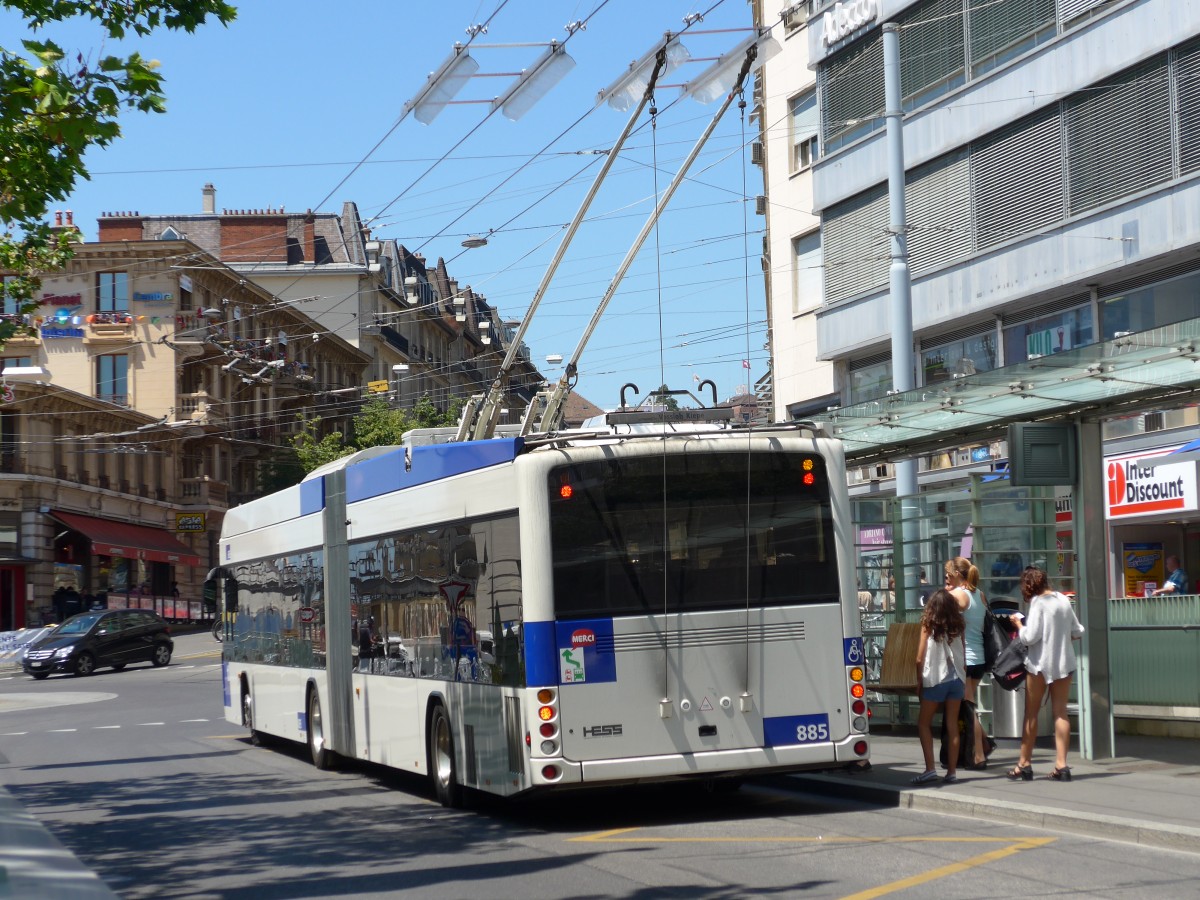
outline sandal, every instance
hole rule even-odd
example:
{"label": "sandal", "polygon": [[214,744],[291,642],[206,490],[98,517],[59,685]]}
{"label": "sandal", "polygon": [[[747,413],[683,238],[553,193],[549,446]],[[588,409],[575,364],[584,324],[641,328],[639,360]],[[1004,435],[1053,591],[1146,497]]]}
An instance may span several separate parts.
{"label": "sandal", "polygon": [[1029,781],[1033,781],[1033,771],[1031,765],[1023,766],[1018,765],[1006,773],[1006,777],[1013,782],[1018,780]]}
{"label": "sandal", "polygon": [[988,764],[986,757],[983,761],[972,763],[965,766],[968,770],[977,771],[987,770]]}
{"label": "sandal", "polygon": [[1056,768],[1045,777],[1048,779],[1059,781],[1071,782],[1072,776],[1070,767],[1064,767],[1060,768]]}
{"label": "sandal", "polygon": [[942,778],[942,783],[946,785],[951,785],[956,784],[958,780],[956,774],[947,774]]}
{"label": "sandal", "polygon": [[989,758],[995,750],[997,746],[996,740],[990,736],[985,736],[985,759]]}
{"label": "sandal", "polygon": [[928,784],[937,781],[939,776],[936,771],[931,769],[926,771],[919,775],[914,777],[910,781],[911,784],[918,785]]}

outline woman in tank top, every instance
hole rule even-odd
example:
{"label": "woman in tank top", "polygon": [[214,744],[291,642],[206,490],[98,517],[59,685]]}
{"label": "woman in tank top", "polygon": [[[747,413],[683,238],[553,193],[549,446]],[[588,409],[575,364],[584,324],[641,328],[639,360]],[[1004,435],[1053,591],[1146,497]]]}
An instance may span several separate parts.
{"label": "woman in tank top", "polygon": [[[983,642],[983,633],[986,600],[979,586],[979,571],[967,558],[956,557],[945,564],[945,587],[952,593],[962,613],[965,627],[964,634],[966,661],[966,686],[965,699],[973,704],[977,703],[978,685],[986,671]],[[985,736],[976,712],[975,722],[974,758],[968,768],[977,770],[985,769],[994,741]]]}

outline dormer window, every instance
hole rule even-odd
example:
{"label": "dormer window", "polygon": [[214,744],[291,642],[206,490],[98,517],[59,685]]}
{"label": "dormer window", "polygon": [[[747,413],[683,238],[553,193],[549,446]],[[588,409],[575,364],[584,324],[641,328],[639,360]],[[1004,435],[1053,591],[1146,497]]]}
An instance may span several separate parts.
{"label": "dormer window", "polygon": [[160,240],[184,240],[183,235],[171,226],[167,226],[160,235]]}

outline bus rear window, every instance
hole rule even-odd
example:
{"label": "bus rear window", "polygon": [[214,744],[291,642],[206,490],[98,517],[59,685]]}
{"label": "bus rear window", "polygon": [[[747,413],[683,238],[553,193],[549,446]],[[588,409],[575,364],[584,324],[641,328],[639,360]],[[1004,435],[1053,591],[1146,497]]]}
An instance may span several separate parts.
{"label": "bus rear window", "polygon": [[615,459],[564,466],[550,472],[549,493],[555,605],[557,617],[604,617],[618,615],[838,602],[839,596],[829,491],[824,460],[814,454],[719,452]]}

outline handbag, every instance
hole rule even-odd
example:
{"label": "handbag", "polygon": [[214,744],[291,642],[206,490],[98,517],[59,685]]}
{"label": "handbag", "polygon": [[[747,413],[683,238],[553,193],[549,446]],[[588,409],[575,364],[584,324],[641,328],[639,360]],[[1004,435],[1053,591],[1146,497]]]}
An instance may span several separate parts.
{"label": "handbag", "polygon": [[1012,639],[1013,633],[1003,625],[989,607],[985,606],[985,614],[982,632],[984,659],[985,666],[989,669],[994,665],[1000,654]]}
{"label": "handbag", "polygon": [[1019,637],[1011,640],[1001,651],[991,668],[994,684],[1005,690],[1012,691],[1017,689],[1025,680],[1027,674],[1025,663],[1028,647]]}

